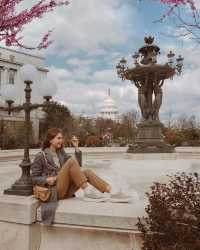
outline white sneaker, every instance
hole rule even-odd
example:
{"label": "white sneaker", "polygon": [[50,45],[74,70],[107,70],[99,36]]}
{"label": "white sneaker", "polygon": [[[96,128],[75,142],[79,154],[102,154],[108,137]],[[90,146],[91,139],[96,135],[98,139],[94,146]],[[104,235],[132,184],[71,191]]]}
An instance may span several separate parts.
{"label": "white sneaker", "polygon": [[75,197],[79,198],[83,198],[84,196],[84,191],[81,189],[77,190],[75,193]]}
{"label": "white sneaker", "polygon": [[105,202],[109,200],[110,196],[108,193],[101,193],[100,191],[96,190],[92,190],[89,192],[85,192],[84,195],[83,199],[84,201],[93,202]]}
{"label": "white sneaker", "polygon": [[119,192],[115,194],[111,194],[110,197],[109,201],[115,203],[131,203],[132,201],[132,197],[121,192]]}

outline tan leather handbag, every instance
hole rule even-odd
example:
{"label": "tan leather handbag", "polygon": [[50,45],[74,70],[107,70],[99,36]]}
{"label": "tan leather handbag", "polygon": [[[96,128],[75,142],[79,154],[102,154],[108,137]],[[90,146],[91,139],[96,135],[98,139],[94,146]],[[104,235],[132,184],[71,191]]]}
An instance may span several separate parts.
{"label": "tan leather handbag", "polygon": [[33,187],[33,191],[36,198],[43,202],[45,202],[49,200],[51,192],[50,193],[50,188],[48,187],[44,187],[37,185],[36,185]]}
{"label": "tan leather handbag", "polygon": [[[38,199],[43,202],[47,202],[49,200],[51,193],[50,186],[46,187],[37,185],[34,185],[33,190],[34,196]],[[43,156],[45,160],[45,167],[44,169],[46,172],[47,168],[47,160],[45,155],[43,151],[42,152]]]}

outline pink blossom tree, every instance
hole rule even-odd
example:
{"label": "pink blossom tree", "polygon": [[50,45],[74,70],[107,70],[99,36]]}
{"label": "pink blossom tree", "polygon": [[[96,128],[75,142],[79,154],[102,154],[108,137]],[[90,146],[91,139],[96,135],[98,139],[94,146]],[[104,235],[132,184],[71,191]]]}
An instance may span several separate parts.
{"label": "pink blossom tree", "polygon": [[167,12],[161,17],[160,21],[162,21],[167,18],[172,16],[176,18],[177,24],[178,36],[185,37],[189,37],[189,38],[194,40],[198,43],[200,43],[200,16],[199,9],[200,5],[198,5],[198,0],[157,0],[162,4],[168,5],[169,7]]}
{"label": "pink blossom tree", "polygon": [[17,7],[25,1],[23,0],[0,0],[0,41],[4,41],[7,46],[15,46],[24,48],[29,49],[38,49],[47,48],[51,42],[49,38],[51,31],[47,31],[44,35],[40,42],[37,46],[33,47],[28,46],[23,43],[23,39],[20,35],[25,25],[38,18],[42,18],[45,13],[53,11],[57,7],[61,6],[68,5],[69,2],[65,0],[41,0],[34,4],[31,8],[22,10],[17,12]]}

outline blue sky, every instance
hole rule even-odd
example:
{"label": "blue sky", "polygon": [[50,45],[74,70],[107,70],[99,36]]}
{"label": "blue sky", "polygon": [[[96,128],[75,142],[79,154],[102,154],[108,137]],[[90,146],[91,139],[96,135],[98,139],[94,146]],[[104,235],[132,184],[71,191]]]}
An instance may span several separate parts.
{"label": "blue sky", "polygon": [[[55,42],[45,51],[41,53],[46,57],[45,64],[50,70],[50,74],[57,83],[58,89],[55,99],[64,103],[76,114],[80,114],[84,111],[86,114],[93,115],[98,111],[100,106],[107,95],[108,88],[110,88],[112,97],[115,99],[121,113],[133,110],[139,110],[137,102],[137,89],[127,81],[123,82],[118,78],[115,70],[115,66],[122,56],[126,57],[131,65],[132,64],[131,57],[138,48],[143,45],[143,38],[150,35],[155,37],[155,43],[161,47],[161,54],[160,58],[161,62],[166,62],[166,55],[169,50],[173,50],[177,55],[180,53],[185,57],[185,68],[184,73],[181,77],[177,77],[172,81],[167,81],[164,86],[164,92],[163,105],[161,109],[161,117],[166,120],[171,115],[175,118],[185,115],[199,114],[199,108],[200,94],[199,85],[200,71],[198,70],[200,61],[199,51],[199,47],[197,47],[187,39],[181,40],[176,40],[160,33],[167,33],[176,34],[180,31],[174,27],[174,20],[169,19],[164,22],[154,22],[166,12],[167,6],[162,6],[154,0],[74,0],[65,8],[60,8],[53,13],[46,15],[44,19],[31,23],[24,31],[25,41],[29,44],[36,44],[43,34],[48,30],[53,28],[52,40]],[[27,0],[30,1],[34,2],[37,0]]]}

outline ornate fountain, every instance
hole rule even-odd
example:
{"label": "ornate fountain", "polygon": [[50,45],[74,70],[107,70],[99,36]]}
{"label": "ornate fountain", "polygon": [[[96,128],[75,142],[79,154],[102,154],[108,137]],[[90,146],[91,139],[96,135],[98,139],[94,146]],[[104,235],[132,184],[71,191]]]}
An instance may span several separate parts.
{"label": "ornate fountain", "polygon": [[181,74],[183,65],[183,59],[180,55],[176,60],[176,65],[173,59],[175,55],[171,50],[167,56],[169,58],[167,63],[162,65],[157,63],[157,57],[160,53],[160,48],[154,44],[154,37],[144,37],[145,45],[138,50],[133,56],[135,67],[133,68],[129,68],[126,66],[127,62],[125,58],[122,58],[117,66],[116,65],[118,76],[123,80],[129,80],[137,87],[138,91],[138,102],[141,112],[141,121],[138,125],[138,132],[137,137],[133,145],[130,145],[128,151],[130,153],[169,153],[174,151],[173,147],[169,145],[164,141],[163,130],[164,127],[159,118],[159,114],[160,108],[162,104],[163,94],[162,87],[166,79],[173,79],[174,74]]}

